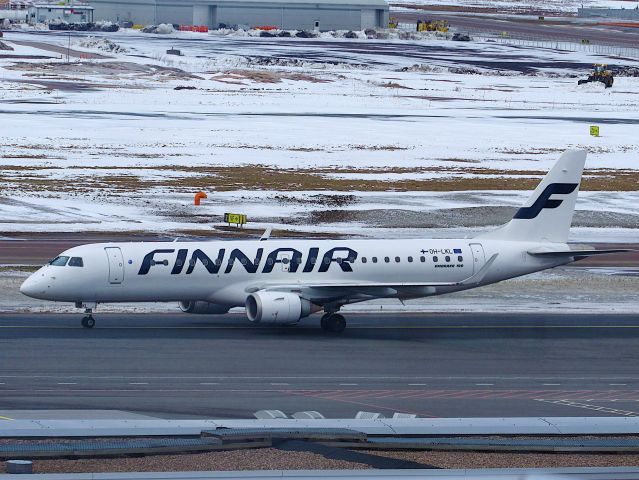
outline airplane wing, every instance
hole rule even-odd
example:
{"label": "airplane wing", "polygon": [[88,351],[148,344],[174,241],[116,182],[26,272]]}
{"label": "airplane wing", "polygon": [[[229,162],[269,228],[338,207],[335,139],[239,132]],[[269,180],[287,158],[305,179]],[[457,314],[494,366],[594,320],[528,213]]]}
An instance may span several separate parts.
{"label": "airplane wing", "polygon": [[251,286],[245,290],[250,294],[260,290],[273,291],[289,291],[313,296],[313,293],[332,296],[338,294],[342,296],[349,296],[356,293],[380,295],[380,291],[387,291],[390,296],[402,291],[407,294],[424,295],[435,293],[437,287],[453,287],[479,284],[499,255],[494,253],[479,271],[467,279],[457,282],[401,282],[397,283],[389,282],[334,282],[284,283],[280,284],[272,283]]}

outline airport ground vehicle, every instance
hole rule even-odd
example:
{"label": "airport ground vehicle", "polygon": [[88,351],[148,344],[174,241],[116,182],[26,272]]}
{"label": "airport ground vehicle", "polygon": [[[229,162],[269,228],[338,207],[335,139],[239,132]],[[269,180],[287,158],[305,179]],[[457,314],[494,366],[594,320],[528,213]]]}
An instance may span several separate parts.
{"label": "airport ground vehicle", "polygon": [[600,82],[604,84],[607,89],[613,86],[614,80],[614,73],[610,70],[606,69],[607,65],[603,64],[595,64],[592,71],[589,75],[587,79],[582,79],[578,80],[578,85],[593,82]]}
{"label": "airport ground vehicle", "polygon": [[453,41],[466,41],[466,42],[471,40],[470,36],[466,34],[460,33],[455,33],[452,38]]}
{"label": "airport ground vehicle", "polygon": [[429,20],[423,21],[419,20],[417,23],[417,31],[423,32],[427,31],[432,32],[436,31],[439,32],[449,32],[449,27],[448,23],[444,20]]}

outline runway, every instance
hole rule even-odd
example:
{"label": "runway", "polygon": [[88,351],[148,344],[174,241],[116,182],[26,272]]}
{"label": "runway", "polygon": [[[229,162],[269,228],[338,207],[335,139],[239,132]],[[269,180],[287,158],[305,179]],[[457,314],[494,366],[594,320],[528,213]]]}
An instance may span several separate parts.
{"label": "runway", "polygon": [[639,415],[639,317],[635,315],[461,314],[349,314],[349,326],[342,336],[321,332],[314,317],[306,319],[299,326],[278,328],[250,325],[241,315],[207,316],[132,314],[97,314],[97,328],[90,330],[79,328],[80,315],[0,315],[0,409],[79,408],[120,409],[172,418],[195,416],[218,418],[248,418],[258,409],[280,409],[288,414],[303,410],[317,410],[329,418],[352,417],[359,410],[381,412],[388,416],[395,412],[408,412],[427,417]]}

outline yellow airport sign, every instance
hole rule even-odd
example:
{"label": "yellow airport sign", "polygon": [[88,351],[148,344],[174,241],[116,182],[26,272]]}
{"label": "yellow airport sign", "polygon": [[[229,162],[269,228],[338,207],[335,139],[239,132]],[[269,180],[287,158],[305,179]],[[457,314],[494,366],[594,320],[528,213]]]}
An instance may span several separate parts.
{"label": "yellow airport sign", "polygon": [[228,223],[229,224],[235,224],[238,226],[243,225],[247,223],[247,216],[244,214],[224,213],[224,222]]}

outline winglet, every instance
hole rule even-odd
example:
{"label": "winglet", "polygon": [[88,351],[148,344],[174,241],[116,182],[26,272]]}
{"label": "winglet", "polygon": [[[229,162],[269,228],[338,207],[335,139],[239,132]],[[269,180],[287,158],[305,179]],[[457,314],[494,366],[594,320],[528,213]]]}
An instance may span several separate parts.
{"label": "winglet", "polygon": [[272,232],[272,227],[269,226],[262,235],[259,240],[260,241],[265,241],[269,239]]}

